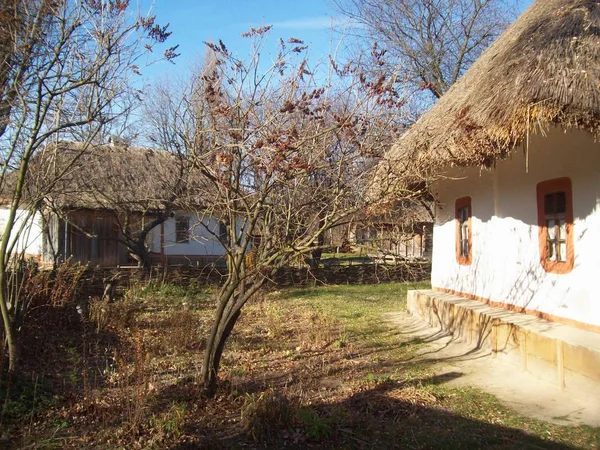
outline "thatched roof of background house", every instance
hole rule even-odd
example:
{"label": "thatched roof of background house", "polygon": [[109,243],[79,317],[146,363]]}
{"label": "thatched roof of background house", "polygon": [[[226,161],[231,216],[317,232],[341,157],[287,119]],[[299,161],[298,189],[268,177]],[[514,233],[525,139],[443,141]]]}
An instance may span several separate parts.
{"label": "thatched roof of background house", "polygon": [[357,223],[361,223],[365,225],[392,225],[400,227],[408,228],[417,224],[430,223],[434,221],[433,200],[426,198],[415,198],[413,199],[407,199],[400,201],[392,201],[374,204],[368,210],[363,218],[358,218]]}
{"label": "thatched roof of background house", "polygon": [[465,74],[391,149],[388,156],[393,162],[415,157],[424,158],[433,165],[490,165],[541,126],[555,124],[588,130],[598,138],[600,127],[600,2],[596,0],[537,0],[516,22],[507,29],[489,49],[485,51]]}
{"label": "thatched roof of background house", "polygon": [[[123,210],[145,212],[150,212],[163,209],[168,201],[183,209],[187,206],[198,205],[199,199],[194,197],[200,190],[200,177],[196,174],[192,174],[188,167],[181,168],[185,160],[169,152],[121,145],[93,145],[84,149],[80,143],[63,143],[48,146],[37,154],[31,164],[25,186],[26,200],[34,200],[44,194],[46,202],[60,208]],[[53,185],[50,184],[60,175],[60,180]],[[6,187],[11,193],[10,184]]]}

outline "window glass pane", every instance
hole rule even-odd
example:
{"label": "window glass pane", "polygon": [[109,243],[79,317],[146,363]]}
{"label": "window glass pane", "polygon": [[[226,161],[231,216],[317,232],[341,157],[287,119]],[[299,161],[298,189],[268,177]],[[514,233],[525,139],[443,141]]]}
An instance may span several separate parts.
{"label": "window glass pane", "polygon": [[562,219],[559,219],[559,239],[565,239],[566,235],[566,221],[564,218],[560,218]]}
{"label": "window glass pane", "polygon": [[564,192],[559,192],[554,194],[556,200],[555,203],[555,213],[558,214],[562,214],[566,213],[566,193]]}
{"label": "window glass pane", "polygon": [[456,217],[457,224],[456,235],[456,249],[457,257],[460,257],[459,264],[467,264],[469,263],[468,259],[471,251],[469,243],[470,235],[470,228],[471,210],[470,199],[464,197],[459,203],[457,200]]}
{"label": "window glass pane", "polygon": [[228,238],[228,230],[226,224],[223,222],[219,222],[219,240],[222,242],[226,242]]}
{"label": "window glass pane", "polygon": [[555,261],[555,243],[552,241],[548,241],[548,252],[547,259],[551,261]]}
{"label": "window glass pane", "polygon": [[177,216],[175,220],[176,220],[176,243],[187,243],[189,240],[189,217],[185,216]]}
{"label": "window glass pane", "polygon": [[546,194],[544,198],[544,212],[546,215],[555,214],[555,194]]}
{"label": "window glass pane", "polygon": [[556,237],[556,231],[555,224],[556,224],[555,220],[551,219],[550,219],[548,220],[547,221],[548,237],[550,240],[554,240]]}
{"label": "window glass pane", "polygon": [[562,242],[561,244],[560,242],[560,261],[564,261],[563,262],[567,260],[567,253],[566,242]]}

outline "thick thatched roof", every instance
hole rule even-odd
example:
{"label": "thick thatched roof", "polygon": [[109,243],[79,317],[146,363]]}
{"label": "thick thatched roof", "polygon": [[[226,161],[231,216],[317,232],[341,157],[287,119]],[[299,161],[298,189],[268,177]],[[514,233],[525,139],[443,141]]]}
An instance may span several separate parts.
{"label": "thick thatched roof", "polygon": [[585,129],[598,136],[600,129],[600,2],[596,0],[538,0],[486,50],[458,82],[394,145],[388,156],[393,162],[415,157],[427,159],[431,164],[490,165],[496,159],[502,157],[538,127],[553,124]]}
{"label": "thick thatched roof", "polygon": [[[147,212],[164,209],[167,203],[183,207],[191,204],[198,205],[199,199],[193,197],[200,191],[198,174],[192,174],[189,168],[184,167],[185,161],[176,155],[162,151],[119,145],[96,145],[83,148],[80,143],[62,143],[48,146],[39,153],[32,162],[25,185],[25,196],[30,199],[41,198],[59,208],[76,208],[122,210]],[[52,183],[59,176],[59,182]]]}

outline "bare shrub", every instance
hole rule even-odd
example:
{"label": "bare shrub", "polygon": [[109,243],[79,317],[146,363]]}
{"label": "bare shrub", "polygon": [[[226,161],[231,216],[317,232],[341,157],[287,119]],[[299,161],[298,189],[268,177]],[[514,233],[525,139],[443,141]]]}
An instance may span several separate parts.
{"label": "bare shrub", "polygon": [[252,437],[255,441],[260,442],[269,441],[277,435],[280,430],[290,427],[293,422],[295,410],[290,399],[273,389],[270,389],[259,394],[247,394],[244,404],[241,410],[242,423],[245,429]]}
{"label": "bare shrub", "polygon": [[152,374],[150,367],[150,353],[146,351],[145,343],[142,335],[138,333],[132,337],[130,341],[121,347],[121,351],[114,349],[114,357],[115,363],[112,373],[107,374],[109,382],[113,383],[119,392],[119,396],[122,400],[122,409],[128,431],[137,433],[143,424],[149,397],[154,390],[151,380]]}
{"label": "bare shrub", "polygon": [[199,350],[201,346],[201,340],[198,334],[200,323],[198,315],[189,310],[182,310],[173,312],[166,322],[168,332],[164,336],[164,341],[166,348],[171,352],[177,353],[183,350]]}
{"label": "bare shrub", "polygon": [[140,307],[136,302],[127,300],[122,302],[112,303],[107,300],[103,300],[98,298],[93,298],[89,300],[88,309],[88,313],[89,321],[96,325],[96,332],[101,332],[109,329],[121,330],[131,328],[140,309]]}

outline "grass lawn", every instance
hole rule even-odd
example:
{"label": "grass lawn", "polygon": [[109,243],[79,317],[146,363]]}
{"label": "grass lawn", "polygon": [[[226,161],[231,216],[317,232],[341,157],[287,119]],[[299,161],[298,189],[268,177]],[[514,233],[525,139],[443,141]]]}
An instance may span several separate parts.
{"label": "grass lawn", "polygon": [[[171,286],[132,289],[125,299],[96,312],[86,330],[85,345],[68,345],[69,364],[43,366],[51,375],[38,368],[34,395],[10,403],[13,413],[5,422],[15,448],[284,448],[600,448],[600,430],[588,427],[563,427],[521,417],[490,396],[473,389],[446,387],[428,364],[410,362],[420,342],[407,342],[402,333],[380,320],[383,313],[405,309],[406,290],[426,285],[392,283],[375,285],[288,289],[267,294],[248,305],[224,352],[219,392],[212,401],[200,397],[196,377],[200,366],[205,334],[210,324],[213,303],[210,289],[185,290]],[[54,361],[65,346],[46,342],[46,350]]]}

